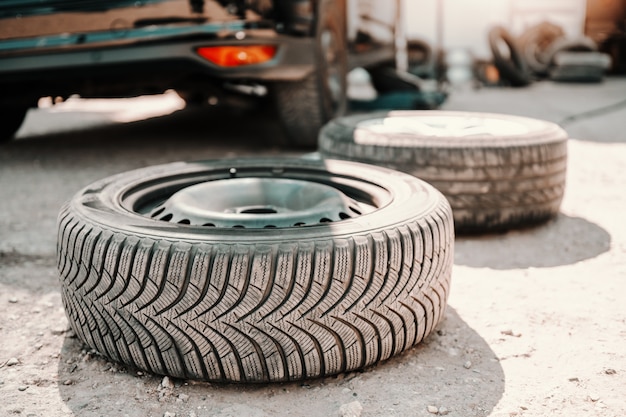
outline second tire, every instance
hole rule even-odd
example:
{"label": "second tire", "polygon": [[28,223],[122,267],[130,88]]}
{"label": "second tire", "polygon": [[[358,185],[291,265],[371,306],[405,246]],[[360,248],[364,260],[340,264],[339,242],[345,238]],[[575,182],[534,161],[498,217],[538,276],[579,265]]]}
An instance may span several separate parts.
{"label": "second tire", "polygon": [[333,120],[322,129],[319,140],[320,153],[325,157],[351,160],[388,167],[409,173],[432,184],[447,197],[453,210],[456,232],[471,233],[504,230],[542,222],[553,217],[558,213],[564,193],[567,161],[567,133],[556,124],[536,119],[507,115],[485,113],[438,111],[394,111],[344,117]]}

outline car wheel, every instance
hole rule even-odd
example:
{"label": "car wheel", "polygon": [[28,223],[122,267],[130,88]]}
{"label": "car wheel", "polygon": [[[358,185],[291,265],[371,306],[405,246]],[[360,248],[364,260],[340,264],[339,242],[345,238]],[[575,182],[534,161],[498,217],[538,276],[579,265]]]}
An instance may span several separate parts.
{"label": "car wheel", "polygon": [[78,192],[59,213],[58,260],[63,302],[72,328],[82,341],[108,358],[152,373],[210,381],[247,382],[285,381],[330,375],[367,367],[410,348],[432,332],[444,315],[450,284],[454,240],[451,208],[444,197],[429,184],[401,172],[346,161],[282,159],[245,159],[152,166],[101,180]]}
{"label": "car wheel", "polygon": [[[530,84],[531,80],[528,69],[515,41],[508,31],[502,27],[496,26],[489,31],[488,38],[491,51],[494,59],[494,63],[499,72],[502,79],[508,80],[512,87],[521,87]],[[508,54],[502,50],[506,48]]]}
{"label": "car wheel", "polygon": [[302,81],[292,82],[280,82],[273,85],[273,95],[278,114],[286,133],[288,144],[297,146],[312,148],[316,146],[319,129],[329,120],[345,113],[347,106],[347,70],[345,14],[345,1],[319,1],[318,10],[315,43],[316,69]]}
{"label": "car wheel", "polygon": [[565,186],[567,139],[566,132],[553,123],[527,118],[505,115],[465,112],[429,111],[396,111],[344,117],[332,121],[321,131],[319,148],[322,155],[394,168],[411,174],[432,184],[447,197],[452,207],[457,232],[470,233],[503,230],[545,221],[558,213]]}
{"label": "car wheel", "polygon": [[0,143],[3,143],[11,141],[16,133],[22,125],[28,110],[28,107],[23,107],[1,106],[0,111],[3,117],[3,121],[0,125]]}

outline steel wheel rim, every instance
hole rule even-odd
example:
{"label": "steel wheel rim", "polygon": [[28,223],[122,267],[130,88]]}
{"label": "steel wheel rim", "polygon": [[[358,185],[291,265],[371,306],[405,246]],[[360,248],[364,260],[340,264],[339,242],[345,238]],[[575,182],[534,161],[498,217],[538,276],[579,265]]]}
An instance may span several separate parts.
{"label": "steel wheel rim", "polygon": [[[222,170],[193,173],[187,176],[168,176],[136,185],[119,194],[119,204],[128,211],[157,222],[176,223],[182,227],[235,228],[264,229],[319,226],[349,220],[375,211],[389,203],[392,197],[388,190],[356,178],[340,177],[324,171],[300,169],[286,173],[280,168],[268,168],[262,167],[238,171],[235,167],[226,171]],[[220,201],[208,202],[199,197],[230,188],[238,190]],[[281,195],[287,190],[296,193],[286,199]],[[255,189],[256,195],[250,192]],[[306,194],[306,198],[299,197]]]}

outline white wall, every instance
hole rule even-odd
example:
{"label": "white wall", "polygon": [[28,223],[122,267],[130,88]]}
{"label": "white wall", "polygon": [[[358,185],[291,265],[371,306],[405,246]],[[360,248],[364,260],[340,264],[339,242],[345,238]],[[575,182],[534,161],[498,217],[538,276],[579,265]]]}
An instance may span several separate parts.
{"label": "white wall", "polygon": [[407,32],[408,37],[424,39],[434,46],[436,45],[437,22],[437,2],[441,2],[443,22],[442,29],[443,45],[444,49],[461,48],[469,49],[479,58],[489,58],[491,54],[487,40],[487,34],[491,27],[498,24],[507,27],[514,36],[519,36],[525,28],[541,21],[548,20],[561,26],[568,36],[580,35],[583,30],[586,0],[404,0]]}

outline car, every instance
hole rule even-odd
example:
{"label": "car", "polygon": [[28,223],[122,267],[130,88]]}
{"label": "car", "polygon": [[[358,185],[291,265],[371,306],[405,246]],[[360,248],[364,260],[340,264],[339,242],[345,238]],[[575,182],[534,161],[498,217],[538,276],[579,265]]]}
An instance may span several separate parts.
{"label": "car", "polygon": [[41,97],[65,98],[75,95],[85,98],[129,97],[175,90],[188,102],[204,102],[232,94],[265,96],[275,107],[290,146],[315,147],[318,129],[329,119],[344,114],[347,106],[347,73],[355,67],[370,68],[381,65],[394,65],[400,62],[405,41],[401,23],[401,0],[93,0],[81,2],[68,0],[24,0],[0,2],[0,110],[3,122],[0,127],[0,140],[10,140],[19,128],[28,109],[35,106]]}

